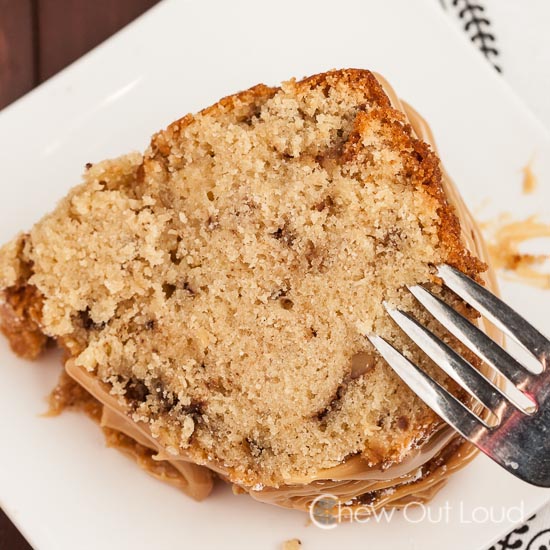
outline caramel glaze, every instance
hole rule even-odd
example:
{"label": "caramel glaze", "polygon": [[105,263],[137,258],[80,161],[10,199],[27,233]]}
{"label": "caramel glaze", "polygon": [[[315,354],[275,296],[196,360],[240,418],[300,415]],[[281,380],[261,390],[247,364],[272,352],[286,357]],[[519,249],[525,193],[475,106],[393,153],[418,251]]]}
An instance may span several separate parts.
{"label": "caramel glaze", "polygon": [[524,253],[520,250],[522,245],[534,239],[550,237],[550,224],[538,220],[536,216],[531,216],[523,220],[513,220],[510,215],[501,215],[497,219],[480,224],[486,232],[486,238],[493,267],[498,270],[502,270],[505,278],[538,288],[550,290],[550,273],[546,272],[539,268],[545,264],[550,258],[550,254],[534,254]]}

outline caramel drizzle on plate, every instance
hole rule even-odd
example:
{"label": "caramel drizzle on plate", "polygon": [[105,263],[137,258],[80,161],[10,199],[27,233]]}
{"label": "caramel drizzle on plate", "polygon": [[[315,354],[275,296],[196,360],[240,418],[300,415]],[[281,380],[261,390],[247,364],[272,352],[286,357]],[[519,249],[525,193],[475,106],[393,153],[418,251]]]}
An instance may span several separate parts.
{"label": "caramel drizzle on plate", "polygon": [[550,254],[537,254],[525,253],[521,251],[521,246],[530,241],[540,238],[550,238],[550,225],[541,221],[535,216],[531,216],[523,220],[513,220],[510,214],[503,214],[495,219],[480,224],[485,234],[487,244],[493,267],[504,272],[504,276],[509,279],[543,289],[550,289],[550,273],[542,271],[541,267],[550,259]]}

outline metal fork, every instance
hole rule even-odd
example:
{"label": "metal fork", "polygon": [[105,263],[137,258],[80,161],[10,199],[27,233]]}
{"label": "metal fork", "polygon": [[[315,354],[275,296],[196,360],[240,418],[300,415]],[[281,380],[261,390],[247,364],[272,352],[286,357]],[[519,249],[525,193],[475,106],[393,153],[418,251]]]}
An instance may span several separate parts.
{"label": "metal fork", "polygon": [[550,367],[550,341],[510,307],[486,289],[461,272],[447,265],[439,265],[437,271],[444,284],[481,313],[498,328],[517,342],[541,363],[542,371],[538,373],[513,357],[472,323],[439,298],[420,286],[409,287],[410,292],[449,332],[526,396],[533,405],[528,408],[522,407],[508,396],[506,390],[500,388],[455,351],[408,314],[385,303],[386,310],[400,327],[430,358],[471,395],[475,397],[497,417],[498,423],[491,425],[470,410],[465,405],[382,338],[373,334],[367,336],[381,355],[408,386],[447,423],[497,463],[515,476],[531,484],[550,488]]}

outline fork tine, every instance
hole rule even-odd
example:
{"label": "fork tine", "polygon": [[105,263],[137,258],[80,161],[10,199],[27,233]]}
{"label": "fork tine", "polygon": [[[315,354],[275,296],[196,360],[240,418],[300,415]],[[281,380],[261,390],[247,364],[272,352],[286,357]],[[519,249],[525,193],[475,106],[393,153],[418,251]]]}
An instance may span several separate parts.
{"label": "fork tine", "polygon": [[521,345],[544,365],[550,355],[550,341],[515,311],[486,289],[461,272],[450,266],[445,264],[437,266],[438,274],[448,287],[485,316],[500,329],[515,340]]}
{"label": "fork tine", "polygon": [[473,397],[477,399],[491,411],[496,412],[499,408],[508,398],[489,380],[472,365],[451,348],[409,315],[402,311],[385,304],[386,309],[391,317],[410,338],[441,368],[454,380]]}
{"label": "fork tine", "polygon": [[490,429],[486,424],[469,410],[456,398],[405,357],[392,346],[382,338],[373,334],[367,336],[371,343],[399,376],[430,408],[464,437],[475,443],[489,433]]}
{"label": "fork tine", "polygon": [[530,372],[476,326],[446,303],[421,286],[413,286],[408,289],[422,305],[452,334],[485,362],[508,379],[517,386],[522,388],[533,379]]}

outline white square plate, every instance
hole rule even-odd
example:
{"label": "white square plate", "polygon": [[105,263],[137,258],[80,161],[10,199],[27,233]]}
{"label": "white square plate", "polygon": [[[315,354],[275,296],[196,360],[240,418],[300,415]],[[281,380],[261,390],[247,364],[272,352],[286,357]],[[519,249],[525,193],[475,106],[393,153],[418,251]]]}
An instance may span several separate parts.
{"label": "white square plate", "polygon": [[[79,180],[84,164],[145,147],[152,133],[187,112],[196,111],[223,96],[259,82],[273,83],[334,68],[359,67],[378,70],[431,122],[445,162],[469,205],[474,207],[489,196],[493,211],[512,211],[519,217],[550,205],[550,187],[541,187],[533,197],[521,196],[521,168],[535,155],[535,169],[541,183],[550,180],[550,137],[499,78],[446,21],[435,0],[366,0],[297,2],[288,0],[266,3],[248,0],[226,2],[167,0],[99,48],[0,114],[0,164],[2,171],[0,214],[0,243],[37,220]],[[413,524],[397,513],[390,522],[338,526],[330,532],[306,525],[306,515],[253,502],[247,496],[234,496],[227,487],[218,487],[211,498],[198,505],[176,490],[150,478],[120,454],[104,447],[101,431],[81,414],[65,414],[56,419],[44,419],[45,396],[53,386],[61,368],[55,353],[35,365],[16,359],[2,338],[0,345],[1,388],[0,411],[0,503],[37,550],[188,548],[276,549],[285,539],[301,538],[304,550],[345,547],[403,549],[482,549],[550,499],[550,493],[521,483],[482,457],[451,479],[431,505],[431,513]],[[508,284],[503,288],[506,299],[544,329],[550,307],[550,293]],[[450,508],[448,520],[434,521],[447,502]]]}

